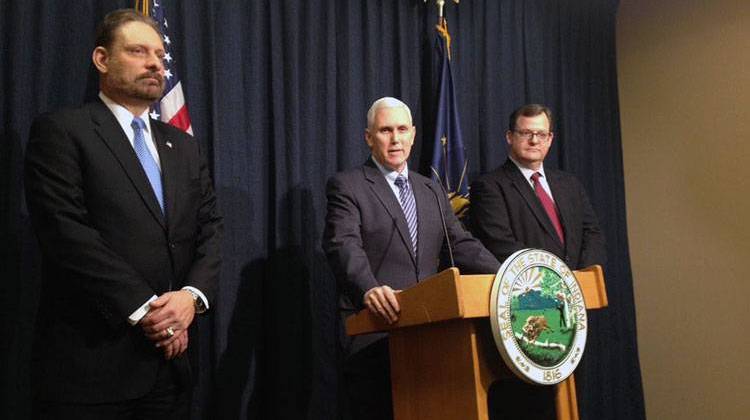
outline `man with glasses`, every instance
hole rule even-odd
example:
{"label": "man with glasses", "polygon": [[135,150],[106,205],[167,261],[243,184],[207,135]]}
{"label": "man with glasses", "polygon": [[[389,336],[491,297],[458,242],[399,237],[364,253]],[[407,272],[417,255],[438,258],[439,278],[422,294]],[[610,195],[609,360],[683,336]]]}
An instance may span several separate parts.
{"label": "man with glasses", "polygon": [[544,167],[543,162],[554,140],[552,113],[545,105],[529,104],[519,108],[511,114],[506,139],[509,146],[509,159],[499,168],[478,178],[471,186],[470,224],[472,232],[502,262],[515,251],[526,248],[539,248],[553,253],[565,261],[570,268],[575,270],[595,264],[604,264],[606,257],[604,238],[593,209],[582,185],[572,174]]}
{"label": "man with glasses", "polygon": [[[554,140],[552,113],[545,105],[529,104],[519,108],[510,115],[506,140],[509,146],[509,156],[505,163],[495,170],[478,178],[471,186],[471,204],[469,215],[471,232],[502,262],[516,251],[526,248],[544,249],[563,259],[570,268],[575,270],[595,264],[604,264],[606,257],[604,238],[600,230],[596,216],[582,185],[572,174],[544,167],[543,162]],[[501,413],[510,419],[555,419],[553,387],[541,387],[517,381],[501,380],[492,386],[489,397],[490,411]],[[512,406],[502,402],[513,400]]]}

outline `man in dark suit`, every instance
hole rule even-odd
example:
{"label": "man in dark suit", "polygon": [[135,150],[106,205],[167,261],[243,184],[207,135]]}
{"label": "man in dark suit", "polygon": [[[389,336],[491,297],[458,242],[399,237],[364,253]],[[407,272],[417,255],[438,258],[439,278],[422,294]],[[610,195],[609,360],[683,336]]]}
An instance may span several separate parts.
{"label": "man in dark suit", "polygon": [[595,264],[603,265],[607,260],[604,239],[595,214],[583,186],[572,174],[544,167],[543,162],[551,146],[554,136],[551,111],[546,106],[531,104],[519,108],[511,114],[506,139],[509,146],[509,157],[502,166],[474,181],[471,186],[470,228],[473,234],[502,262],[515,251],[526,248],[539,248],[553,253],[565,261],[570,268],[575,270]]}
{"label": "man in dark suit", "polygon": [[[473,234],[502,262],[516,251],[526,248],[544,249],[560,257],[573,270],[596,264],[604,265],[606,258],[605,242],[596,217],[583,186],[573,175],[544,167],[543,162],[551,146],[554,136],[552,129],[553,118],[550,110],[543,105],[531,104],[519,108],[510,115],[506,140],[509,146],[509,159],[499,168],[478,178],[471,185],[471,206],[469,212],[469,225]],[[513,380],[502,380],[492,386],[489,395],[491,410],[509,418],[538,420],[555,418],[553,388],[536,386]],[[502,403],[509,400],[515,401],[510,405]]]}
{"label": "man in dark suit", "polygon": [[200,157],[196,141],[179,130],[148,117],[148,106],[160,97],[164,88],[164,47],[156,22],[129,9],[109,13],[100,25],[92,60],[100,75],[100,99],[84,106],[38,117],[32,128],[26,154],[25,179],[27,203],[43,255],[43,276],[35,345],[35,416],[39,418],[117,419],[186,418],[189,404],[188,328],[197,314],[205,311],[213,300],[220,263],[219,247],[222,224],[205,160]]}
{"label": "man in dark suit", "polygon": [[[499,267],[498,261],[475,239],[465,230],[453,214],[446,197],[436,183],[408,169],[407,162],[416,132],[409,109],[406,104],[394,98],[386,97],[375,101],[368,112],[365,140],[371,151],[371,158],[361,167],[336,174],[329,181],[327,187],[328,204],[323,246],[338,283],[340,294],[340,310],[343,318],[366,307],[389,323],[397,322],[400,310],[396,294],[438,271],[441,253],[447,242],[452,248],[455,263],[464,273],[495,273]],[[352,419],[389,419],[392,415],[388,348],[384,333],[355,337],[346,343],[345,383]],[[444,233],[443,220],[449,237]]]}

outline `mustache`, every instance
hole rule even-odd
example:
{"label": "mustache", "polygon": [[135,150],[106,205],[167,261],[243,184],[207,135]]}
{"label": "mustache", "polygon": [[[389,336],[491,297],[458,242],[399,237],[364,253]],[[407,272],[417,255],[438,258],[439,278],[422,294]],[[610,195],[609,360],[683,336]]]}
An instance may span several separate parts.
{"label": "mustache", "polygon": [[157,80],[160,84],[164,82],[164,76],[158,73],[146,73],[140,76],[139,75],[138,80],[152,78]]}

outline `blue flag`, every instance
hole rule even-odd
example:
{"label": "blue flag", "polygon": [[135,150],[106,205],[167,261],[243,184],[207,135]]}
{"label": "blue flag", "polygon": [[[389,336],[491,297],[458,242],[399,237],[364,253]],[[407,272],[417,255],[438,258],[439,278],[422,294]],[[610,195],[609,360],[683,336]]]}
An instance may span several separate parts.
{"label": "blue flag", "polygon": [[433,179],[440,183],[450,199],[454,213],[460,216],[468,204],[468,197],[467,162],[464,156],[464,150],[454,83],[451,67],[450,46],[450,37],[445,19],[441,19],[441,23],[436,26],[437,30],[436,48],[439,79],[438,87],[438,101],[433,155],[431,169]]}

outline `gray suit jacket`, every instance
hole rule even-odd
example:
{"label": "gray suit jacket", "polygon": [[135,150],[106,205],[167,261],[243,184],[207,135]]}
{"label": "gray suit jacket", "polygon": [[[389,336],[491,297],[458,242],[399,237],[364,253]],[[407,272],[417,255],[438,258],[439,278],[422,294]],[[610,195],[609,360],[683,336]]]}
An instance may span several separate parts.
{"label": "gray suit jacket", "polygon": [[[341,315],[345,317],[363,308],[363,295],[369,289],[383,285],[402,290],[414,285],[420,280],[438,272],[445,240],[440,213],[442,209],[456,265],[464,273],[495,273],[499,267],[499,262],[474,238],[464,228],[452,212],[449,203],[438,185],[431,180],[413,171],[409,171],[409,181],[415,196],[418,218],[418,253],[414,257],[406,220],[398,200],[383,175],[372,161],[368,160],[362,167],[336,174],[327,183],[327,212],[323,246],[339,286]],[[355,338],[348,350],[352,354],[384,335]]]}

